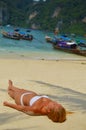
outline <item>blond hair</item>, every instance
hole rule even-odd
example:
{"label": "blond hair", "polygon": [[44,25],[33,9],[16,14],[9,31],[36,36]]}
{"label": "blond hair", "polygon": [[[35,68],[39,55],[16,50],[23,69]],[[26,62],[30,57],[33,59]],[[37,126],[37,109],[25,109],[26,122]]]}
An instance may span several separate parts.
{"label": "blond hair", "polygon": [[66,112],[65,108],[61,105],[56,103],[52,104],[51,105],[49,108],[51,110],[49,111],[48,116],[53,122],[60,122],[60,123],[65,121],[66,119]]}

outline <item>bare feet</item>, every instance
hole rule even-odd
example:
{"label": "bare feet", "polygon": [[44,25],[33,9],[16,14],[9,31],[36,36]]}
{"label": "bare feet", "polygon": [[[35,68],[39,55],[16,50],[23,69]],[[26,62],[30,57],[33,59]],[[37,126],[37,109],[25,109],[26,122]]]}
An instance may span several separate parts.
{"label": "bare feet", "polygon": [[3,104],[5,106],[7,106],[8,102],[6,101],[4,101]]}
{"label": "bare feet", "polygon": [[10,90],[13,85],[12,81],[10,79],[9,82],[9,88]]}
{"label": "bare feet", "polygon": [[14,90],[13,87],[14,89],[13,83],[10,79],[8,83],[9,84],[8,89],[8,93],[11,89],[13,91]]}

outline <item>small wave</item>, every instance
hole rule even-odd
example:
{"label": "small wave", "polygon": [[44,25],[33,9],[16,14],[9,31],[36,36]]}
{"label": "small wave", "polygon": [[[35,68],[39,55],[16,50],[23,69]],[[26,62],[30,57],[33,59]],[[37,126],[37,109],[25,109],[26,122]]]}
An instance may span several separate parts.
{"label": "small wave", "polygon": [[0,48],[0,51],[6,51],[6,49],[2,48]]}

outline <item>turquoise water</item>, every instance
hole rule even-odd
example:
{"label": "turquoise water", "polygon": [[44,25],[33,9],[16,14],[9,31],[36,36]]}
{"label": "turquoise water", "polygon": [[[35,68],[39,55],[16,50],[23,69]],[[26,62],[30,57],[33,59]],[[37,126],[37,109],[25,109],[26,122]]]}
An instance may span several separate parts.
{"label": "turquoise water", "polygon": [[[20,58],[27,59],[50,59],[54,60],[63,59],[81,59],[79,60],[85,59],[85,57],[76,55],[75,54],[71,54],[57,50],[54,50],[52,46],[52,44],[50,44],[45,41],[45,37],[46,35],[50,36],[54,35],[52,33],[43,31],[35,30],[31,30],[30,35],[31,33],[34,37],[35,38],[31,41],[21,40],[16,40],[4,38],[1,33],[0,34],[0,58],[15,58],[22,59]],[[9,31],[13,31],[13,28],[9,28],[5,27],[3,28],[1,28],[0,31],[1,32],[3,29]],[[26,31],[25,29],[21,29],[21,31]]]}

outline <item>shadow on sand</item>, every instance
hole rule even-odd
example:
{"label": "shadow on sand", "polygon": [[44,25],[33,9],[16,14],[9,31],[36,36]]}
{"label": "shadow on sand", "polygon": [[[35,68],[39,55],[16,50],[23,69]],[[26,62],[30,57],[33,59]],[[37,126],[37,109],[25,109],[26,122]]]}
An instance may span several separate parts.
{"label": "shadow on sand", "polygon": [[[12,123],[12,122],[16,121],[16,122],[20,120],[21,120],[25,121],[26,119],[29,120],[30,116],[24,116],[21,114],[17,112],[13,113],[0,113],[0,126],[6,124],[10,123],[11,125]],[[13,126],[13,129],[12,127],[10,128],[2,129],[3,130],[27,130],[31,128],[34,128],[38,127],[40,126],[33,126],[32,124],[32,127],[31,126],[29,127],[30,126],[26,127],[18,128],[18,126]],[[22,124],[21,123],[21,125],[22,125]],[[15,127],[15,128],[14,129],[14,127]],[[1,129],[0,129],[0,130],[1,130]]]}
{"label": "shadow on sand", "polygon": [[84,112],[82,113],[86,113],[86,94],[76,91],[73,90],[69,88],[64,88],[60,86],[47,83],[39,81],[34,81],[33,79],[33,82],[35,82],[44,86],[41,87],[52,87],[53,88],[52,95],[47,94],[49,97],[57,101],[58,103],[58,101],[65,105],[67,105],[67,108],[73,111],[77,111],[78,110]]}

